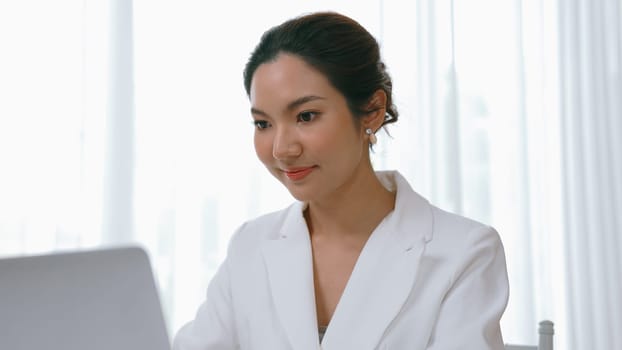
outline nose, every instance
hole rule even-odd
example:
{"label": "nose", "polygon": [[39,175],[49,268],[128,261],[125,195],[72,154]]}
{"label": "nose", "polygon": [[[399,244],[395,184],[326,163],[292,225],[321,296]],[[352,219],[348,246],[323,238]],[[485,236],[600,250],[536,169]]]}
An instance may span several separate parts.
{"label": "nose", "polygon": [[302,148],[297,135],[296,131],[284,127],[282,127],[277,129],[273,142],[273,155],[274,159],[281,160],[285,160],[297,157],[301,154]]}

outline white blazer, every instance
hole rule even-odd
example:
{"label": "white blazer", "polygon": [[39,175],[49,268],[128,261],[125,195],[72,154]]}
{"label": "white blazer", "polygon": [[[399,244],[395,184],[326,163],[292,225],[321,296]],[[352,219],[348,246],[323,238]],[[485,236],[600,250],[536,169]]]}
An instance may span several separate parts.
{"label": "white blazer", "polygon": [[497,232],[492,228],[437,208],[413,191],[405,179],[398,172],[379,172],[378,176],[386,187],[397,192],[395,209],[375,229],[360,254],[320,346],[316,316],[311,245],[306,223],[303,216],[304,203],[296,203],[284,210],[269,214],[244,224],[232,238],[226,258],[209,284],[206,301],[199,309],[195,319],[180,330],[174,341],[174,350],[279,349],[310,350],[322,349],[331,350],[403,349],[422,350],[500,350],[504,348],[499,322],[508,300],[508,283],[503,247]]}

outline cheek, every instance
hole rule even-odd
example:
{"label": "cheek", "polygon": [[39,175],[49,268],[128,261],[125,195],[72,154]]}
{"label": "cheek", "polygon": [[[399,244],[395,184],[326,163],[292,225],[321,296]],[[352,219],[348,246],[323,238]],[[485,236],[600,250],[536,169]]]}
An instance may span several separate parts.
{"label": "cheek", "polygon": [[[353,152],[359,148],[360,141],[357,136],[355,130],[351,130],[352,125],[347,124],[343,124],[324,129],[323,132],[313,135],[313,140],[309,142],[315,145],[315,149],[319,152],[341,158]],[[346,159],[342,159],[339,161],[343,161]]]}
{"label": "cheek", "polygon": [[265,164],[271,162],[272,158],[273,160],[272,153],[272,140],[267,133],[262,133],[256,132],[254,139],[254,145],[256,154],[261,162]]}

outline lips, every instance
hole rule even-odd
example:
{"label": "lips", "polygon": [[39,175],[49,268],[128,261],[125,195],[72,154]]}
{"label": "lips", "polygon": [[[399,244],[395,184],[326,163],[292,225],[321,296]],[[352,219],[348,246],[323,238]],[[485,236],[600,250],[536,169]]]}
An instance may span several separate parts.
{"label": "lips", "polygon": [[310,167],[299,168],[289,169],[283,170],[283,171],[287,177],[291,180],[296,181],[301,180],[311,173],[315,169],[315,165]]}

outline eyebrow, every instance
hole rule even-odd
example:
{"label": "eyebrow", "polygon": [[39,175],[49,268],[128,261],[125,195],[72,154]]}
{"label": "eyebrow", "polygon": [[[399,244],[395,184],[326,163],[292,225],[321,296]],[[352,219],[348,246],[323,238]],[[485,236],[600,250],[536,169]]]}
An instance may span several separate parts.
{"label": "eyebrow", "polygon": [[[309,96],[304,96],[296,99],[288,104],[286,108],[287,111],[291,111],[299,106],[312,101],[317,100],[323,100],[326,98],[314,95],[307,95]],[[267,113],[263,111],[253,107],[251,109],[251,113],[254,114],[260,115],[267,116]]]}

